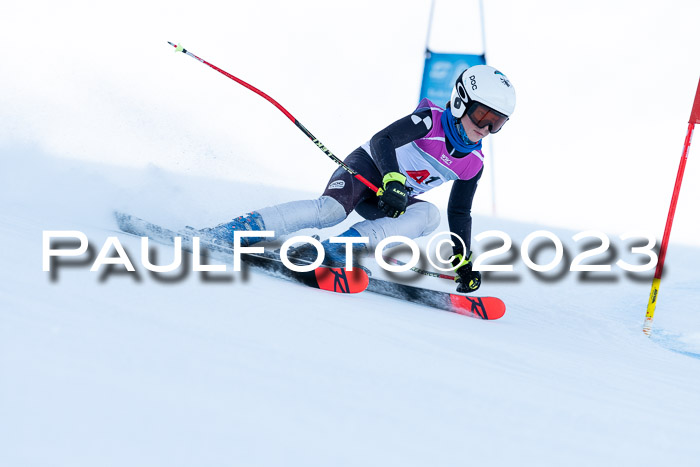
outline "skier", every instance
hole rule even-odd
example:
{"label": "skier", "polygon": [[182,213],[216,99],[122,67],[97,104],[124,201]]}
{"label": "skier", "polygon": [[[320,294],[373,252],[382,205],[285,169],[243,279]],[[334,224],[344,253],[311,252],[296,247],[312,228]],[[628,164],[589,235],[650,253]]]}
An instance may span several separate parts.
{"label": "skier", "polygon": [[[462,71],[455,83],[450,100],[444,110],[427,99],[421,100],[416,110],[380,131],[346,158],[345,163],[379,188],[376,193],[342,168],[338,168],[331,177],[323,194],[318,199],[294,201],[256,210],[215,227],[202,229],[201,233],[216,242],[232,246],[233,231],[251,231],[272,230],[277,235],[286,235],[305,228],[327,228],[342,222],[354,210],[365,219],[338,236],[343,237],[368,237],[368,243],[354,244],[353,250],[359,252],[373,249],[384,238],[395,235],[417,238],[432,233],[440,224],[440,212],[434,204],[416,198],[421,194],[448,181],[454,181],[447,208],[450,231],[464,239],[465,252],[459,241],[453,249],[452,263],[457,276],[458,292],[467,293],[478,289],[481,282],[480,272],[472,270],[471,239],[471,205],[483,168],[482,139],[492,133],[497,133],[515,110],[515,90],[506,76],[491,66],[477,65]],[[345,264],[345,243],[322,242],[326,255],[326,264]],[[306,245],[295,249],[291,256],[314,260],[318,252],[313,245]],[[261,241],[263,237],[241,237],[241,244],[245,246]]]}

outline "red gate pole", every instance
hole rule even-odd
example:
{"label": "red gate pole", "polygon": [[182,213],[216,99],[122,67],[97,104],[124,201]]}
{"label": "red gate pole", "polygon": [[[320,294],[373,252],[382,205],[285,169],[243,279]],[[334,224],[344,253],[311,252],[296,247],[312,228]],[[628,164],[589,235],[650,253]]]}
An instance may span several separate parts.
{"label": "red gate pole", "polygon": [[690,144],[691,144],[694,128],[696,123],[700,123],[700,79],[699,81],[691,113],[683,150],[675,183],[662,241],[657,265],[652,285],[643,328],[643,333],[650,337],[654,315],[666,253],[680,190]]}

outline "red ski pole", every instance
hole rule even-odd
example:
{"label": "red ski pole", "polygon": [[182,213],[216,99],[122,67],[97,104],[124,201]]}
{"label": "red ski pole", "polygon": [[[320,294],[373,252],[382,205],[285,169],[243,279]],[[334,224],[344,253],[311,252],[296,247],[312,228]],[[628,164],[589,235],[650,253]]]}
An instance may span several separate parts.
{"label": "red ski pole", "polygon": [[691,142],[695,124],[700,122],[700,79],[699,82],[691,113],[683,150],[675,183],[670,206],[660,249],[659,258],[655,272],[643,327],[643,331],[647,336],[651,336],[651,331],[664,263],[673,221],[680,190],[688,153]]}
{"label": "red ski pole", "polygon": [[327,148],[289,112],[285,108],[272,98],[263,92],[251,85],[193,54],[185,49],[180,44],[176,45],[168,41],[171,46],[175,47],[176,51],[182,52],[194,58],[252,91],[264,98],[271,103],[283,113],[288,118],[322,151],[337,164],[349,173],[375,192],[379,189],[364,177],[346,164],[336,156]]}

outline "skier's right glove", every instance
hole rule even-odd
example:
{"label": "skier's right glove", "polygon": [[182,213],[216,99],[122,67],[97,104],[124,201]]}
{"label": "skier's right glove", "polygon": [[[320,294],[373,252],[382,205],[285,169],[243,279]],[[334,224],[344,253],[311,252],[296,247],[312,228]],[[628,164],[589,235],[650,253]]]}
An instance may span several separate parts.
{"label": "skier's right glove", "polygon": [[396,172],[389,172],[383,178],[383,187],[378,189],[377,194],[379,198],[378,203],[378,207],[389,217],[395,218],[404,213],[408,202],[408,193],[405,186],[406,178],[403,174]]}
{"label": "skier's right glove", "polygon": [[457,275],[454,280],[458,283],[457,292],[462,293],[469,293],[475,291],[480,287],[481,281],[481,273],[478,271],[473,271],[472,255],[470,251],[466,256],[459,252],[455,252],[453,256],[452,264]]}

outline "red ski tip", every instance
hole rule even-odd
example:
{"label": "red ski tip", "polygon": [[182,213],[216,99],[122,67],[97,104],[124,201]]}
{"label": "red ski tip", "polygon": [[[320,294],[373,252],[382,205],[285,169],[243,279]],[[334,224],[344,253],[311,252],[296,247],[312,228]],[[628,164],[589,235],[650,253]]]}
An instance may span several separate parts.
{"label": "red ski tip", "polygon": [[364,291],[367,287],[369,283],[369,278],[366,272],[360,268],[355,268],[351,271],[341,268],[320,267],[314,271],[318,285],[318,288],[339,293],[358,293]]}
{"label": "red ski tip", "polygon": [[471,297],[455,294],[451,294],[450,299],[454,312],[464,315],[489,320],[493,320],[501,318],[505,314],[506,308],[504,302],[498,298],[492,297]]}

